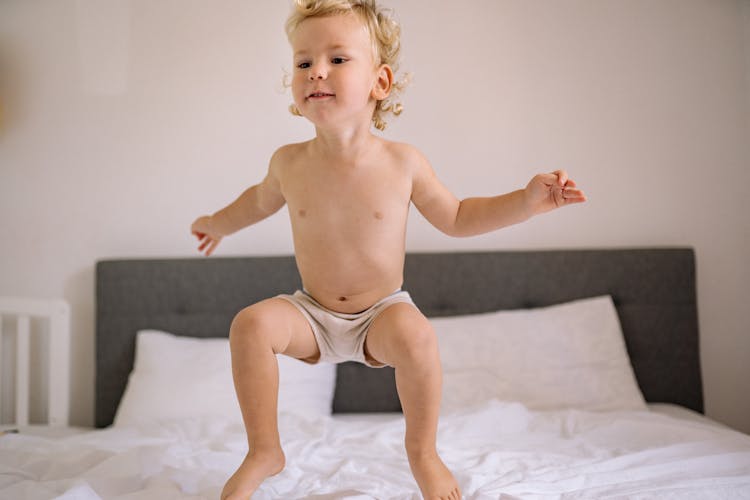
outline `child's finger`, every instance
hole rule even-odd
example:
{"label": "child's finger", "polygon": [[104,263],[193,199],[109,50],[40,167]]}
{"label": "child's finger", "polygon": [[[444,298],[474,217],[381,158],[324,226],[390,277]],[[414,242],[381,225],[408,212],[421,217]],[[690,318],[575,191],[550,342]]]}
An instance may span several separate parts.
{"label": "child's finger", "polygon": [[586,197],[584,192],[582,190],[574,188],[566,187],[563,191],[563,197],[566,202],[572,203],[586,201]]}
{"label": "child's finger", "polygon": [[558,181],[558,176],[554,173],[550,173],[546,174],[539,174],[534,178],[539,180],[544,185],[548,187],[554,186]]}
{"label": "child's finger", "polygon": [[219,242],[218,240],[212,240],[212,241],[205,253],[206,256],[210,256],[213,252],[217,246]]}
{"label": "child's finger", "polygon": [[561,186],[565,186],[568,181],[568,173],[564,170],[560,169],[562,170],[557,170],[552,173],[557,176],[557,183]]}

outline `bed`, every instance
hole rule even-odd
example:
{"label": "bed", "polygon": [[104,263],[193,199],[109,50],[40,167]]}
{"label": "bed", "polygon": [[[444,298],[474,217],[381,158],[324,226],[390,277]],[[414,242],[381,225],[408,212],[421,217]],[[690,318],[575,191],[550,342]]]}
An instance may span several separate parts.
{"label": "bed", "polygon": [[[700,366],[694,252],[688,248],[641,249],[418,253],[407,255],[404,287],[436,328],[443,362],[444,392],[438,441],[439,452],[456,476],[466,499],[566,498],[750,498],[750,437],[705,418]],[[293,256],[116,260],[100,261],[96,269],[96,425],[99,429],[56,440],[18,434],[0,437],[0,498],[142,499],[217,498],[225,481],[244,457],[247,444],[232,390],[226,338],[233,315],[248,304],[301,287]],[[280,356],[279,426],[288,463],[284,471],[264,483],[253,499],[419,499],[403,448],[403,424],[392,368],[372,369],[354,363],[309,365]]]}

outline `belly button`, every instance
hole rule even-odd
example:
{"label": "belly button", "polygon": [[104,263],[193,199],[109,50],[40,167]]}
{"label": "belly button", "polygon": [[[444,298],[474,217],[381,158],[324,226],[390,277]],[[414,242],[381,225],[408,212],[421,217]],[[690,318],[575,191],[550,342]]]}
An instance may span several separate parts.
{"label": "belly button", "polygon": [[338,299],[338,300],[343,302],[347,300],[348,299],[344,296],[340,296]]}
{"label": "belly button", "polygon": [[378,211],[377,210],[374,214],[374,217],[379,220],[382,220],[384,217],[383,213]]}

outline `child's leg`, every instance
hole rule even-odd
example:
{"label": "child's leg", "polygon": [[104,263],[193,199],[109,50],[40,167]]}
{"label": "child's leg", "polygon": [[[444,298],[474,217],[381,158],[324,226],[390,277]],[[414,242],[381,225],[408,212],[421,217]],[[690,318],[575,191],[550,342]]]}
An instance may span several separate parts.
{"label": "child's leg", "polygon": [[408,303],[398,303],[388,307],[375,319],[368,332],[365,345],[366,355],[395,368],[396,383],[406,422],[405,446],[413,474],[425,499],[440,499],[459,500],[461,495],[457,482],[437,454],[436,440],[442,385],[442,373],[436,337],[430,324],[417,308]]}
{"label": "child's leg", "polygon": [[290,303],[282,299],[274,298],[258,303],[243,310],[235,317],[230,330],[230,343],[234,383],[247,434],[249,450],[245,460],[226,484],[222,493],[222,499],[248,499],[267,477],[278,473],[283,469],[285,460],[280,443],[277,421],[277,408],[279,377],[276,353],[282,353],[299,358],[314,359],[319,356],[319,350],[311,329],[305,317]]}

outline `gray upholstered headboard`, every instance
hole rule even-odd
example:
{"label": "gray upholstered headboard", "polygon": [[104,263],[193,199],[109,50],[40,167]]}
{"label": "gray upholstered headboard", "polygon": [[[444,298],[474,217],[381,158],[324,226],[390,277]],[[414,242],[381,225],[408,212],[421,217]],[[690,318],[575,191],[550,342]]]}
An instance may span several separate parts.
{"label": "gray upholstered headboard", "polygon": [[[582,250],[414,254],[407,255],[404,287],[427,316],[442,316],[551,305],[575,299],[610,294],[615,302],[638,383],[648,402],[671,402],[702,412],[703,402],[699,355],[694,253],[691,248],[660,249]],[[147,260],[111,260],[98,262],[96,270],[97,324],[96,426],[101,427],[111,425],[133,363],[136,332],[141,329],[159,329],[186,336],[225,337],[235,314],[245,306],[277,294],[293,291],[301,286],[293,257],[194,258]],[[392,368],[374,370],[351,362],[339,365],[333,412],[400,411]]]}

